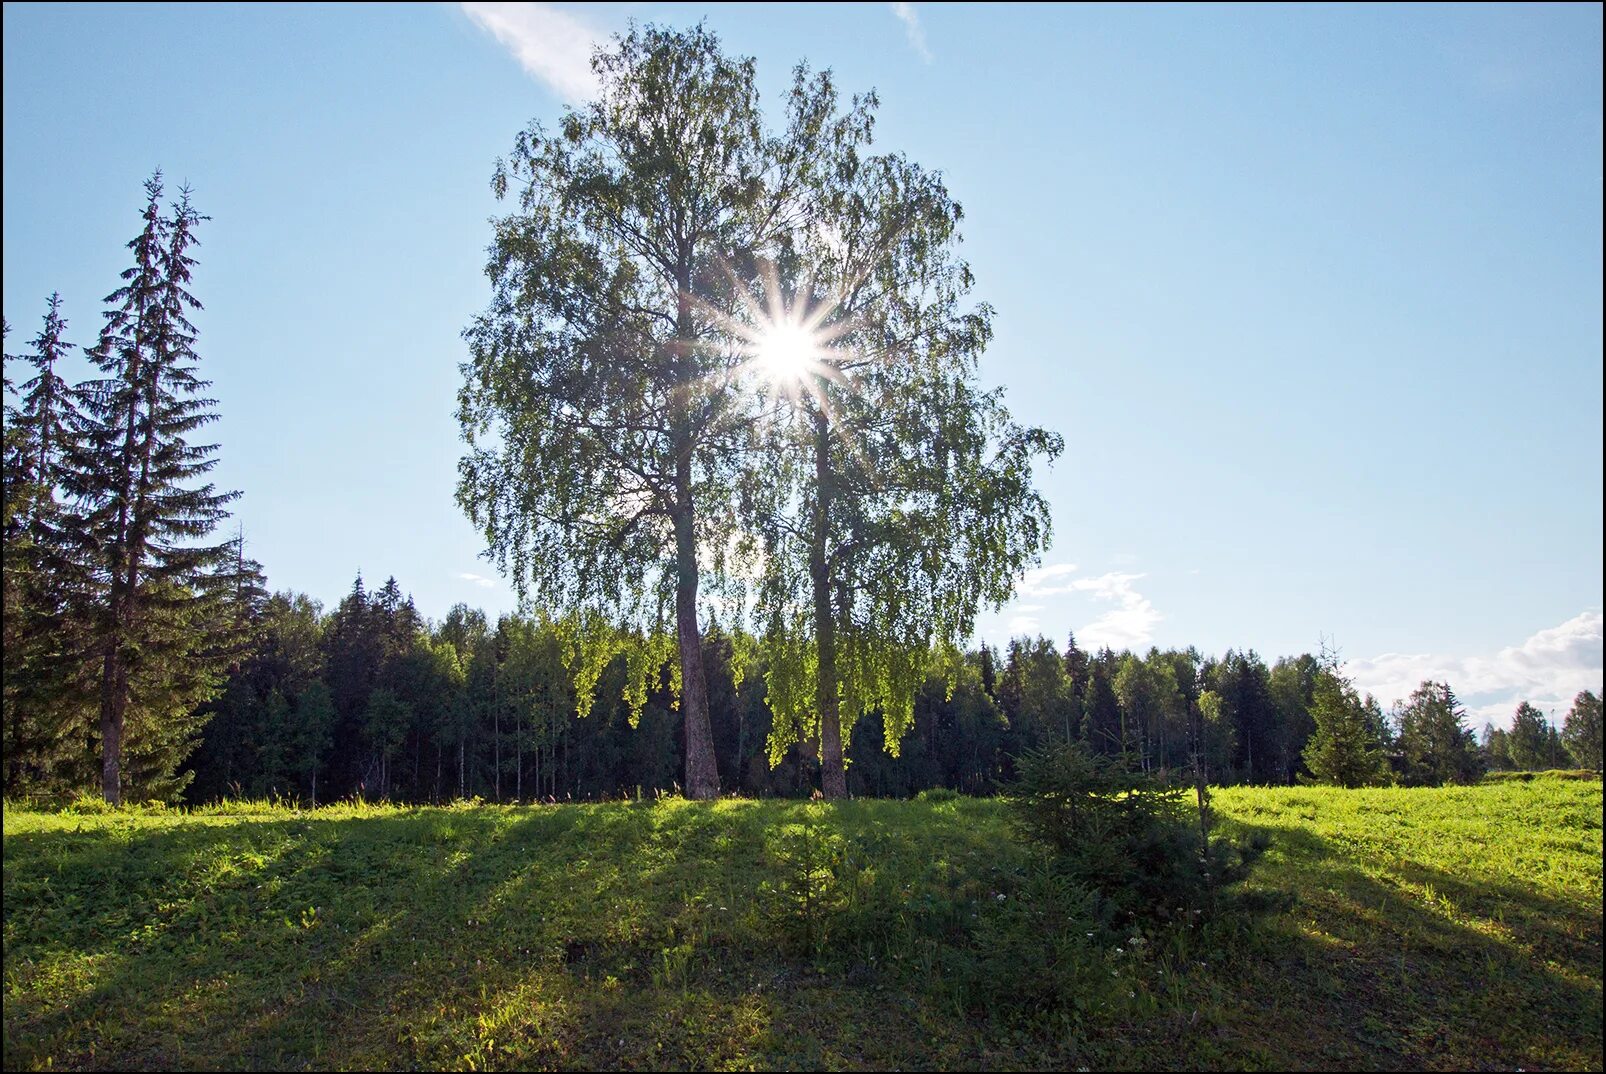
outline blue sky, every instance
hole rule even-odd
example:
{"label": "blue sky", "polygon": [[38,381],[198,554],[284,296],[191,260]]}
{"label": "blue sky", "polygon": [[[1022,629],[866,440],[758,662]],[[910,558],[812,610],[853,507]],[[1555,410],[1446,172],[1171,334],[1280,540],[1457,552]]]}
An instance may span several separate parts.
{"label": "blue sky", "polygon": [[964,249],[998,324],[982,377],[1005,387],[1016,417],[1061,431],[1068,453],[1040,482],[1055,509],[1056,543],[1014,604],[979,624],[984,637],[1075,629],[1084,643],[1253,647],[1270,658],[1336,640],[1358,680],[1389,702],[1426,676],[1449,678],[1478,719],[1505,719],[1522,696],[1556,712],[1602,679],[1602,27],[1600,7],[1090,8],[975,6],[414,5],[399,7],[63,7],[9,4],[4,9],[4,306],[14,351],[35,329],[47,293],[60,289],[76,343],[90,342],[137,222],[140,182],[154,166],[191,183],[203,212],[201,351],[221,403],[219,482],[245,491],[237,513],[272,585],[336,601],[359,569],[374,581],[394,573],[431,616],[462,600],[500,611],[514,602],[451,498],[460,446],[453,413],[463,326],[484,303],[490,167],[523,125],[586,93],[586,49],[635,18],[683,25],[704,17],[732,51],[755,56],[766,99],[774,100],[797,59],[832,68],[843,90],[879,90],[878,143],[940,170],[966,209]]}

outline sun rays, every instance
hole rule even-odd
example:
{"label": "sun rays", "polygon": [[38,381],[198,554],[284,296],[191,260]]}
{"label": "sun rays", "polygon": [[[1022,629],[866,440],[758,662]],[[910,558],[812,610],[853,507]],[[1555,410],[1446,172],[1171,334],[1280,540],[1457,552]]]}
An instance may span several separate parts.
{"label": "sun rays", "polygon": [[788,319],[764,325],[753,348],[753,356],[762,375],[773,382],[782,384],[802,380],[810,373],[812,364],[820,361],[820,345],[814,333]]}

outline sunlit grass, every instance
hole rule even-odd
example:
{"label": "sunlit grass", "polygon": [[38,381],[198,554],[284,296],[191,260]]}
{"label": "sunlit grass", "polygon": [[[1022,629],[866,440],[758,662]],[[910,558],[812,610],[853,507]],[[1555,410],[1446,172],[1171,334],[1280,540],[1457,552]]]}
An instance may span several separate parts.
{"label": "sunlit grass", "polygon": [[[1186,966],[1162,952],[1118,963],[1132,1000],[1074,1038],[1012,1025],[958,1003],[940,953],[1013,887],[1026,860],[995,801],[805,803],[724,801],[526,807],[343,805],[305,812],[265,803],[232,803],[201,811],[5,812],[5,1067],[50,1067],[700,1067],[1454,1067],[1599,1068],[1601,1061],[1601,784],[1542,779],[1442,790],[1227,789],[1216,795],[1226,827],[1266,829],[1274,838],[1251,883],[1296,892],[1295,909]],[[815,958],[784,947],[762,892],[776,878],[778,837],[810,814],[851,852],[861,890],[896,897],[873,904],[851,896],[832,936],[841,957]]]}

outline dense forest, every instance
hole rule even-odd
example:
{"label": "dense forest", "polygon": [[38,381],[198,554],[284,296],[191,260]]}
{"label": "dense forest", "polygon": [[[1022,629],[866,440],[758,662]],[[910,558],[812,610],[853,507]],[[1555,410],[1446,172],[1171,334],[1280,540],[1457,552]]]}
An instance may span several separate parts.
{"label": "dense forest", "polygon": [[[279,593],[252,608],[258,641],[207,709],[205,740],[195,756],[191,801],[238,795],[280,795],[304,801],[361,795],[421,802],[470,797],[502,802],[649,796],[681,787],[684,747],[665,665],[634,720],[626,697],[626,655],[616,656],[598,682],[588,716],[579,717],[562,624],[547,617],[505,616],[495,621],[462,604],[437,623],[426,623],[392,579],[370,592],[360,578],[331,614],[303,595]],[[1191,762],[1190,716],[1204,712],[1205,769],[1213,783],[1287,784],[1312,777],[1306,754],[1326,710],[1322,684],[1333,676],[1309,653],[1268,663],[1251,650],[1204,658],[1195,650],[1089,651],[1041,637],[970,651],[946,673],[930,676],[917,695],[912,728],[890,751],[879,713],[865,713],[851,730],[847,776],[851,794],[906,797],[935,786],[989,795],[1015,776],[1012,759],[1039,745],[1070,739],[1152,771],[1184,777]],[[1487,768],[1599,767],[1599,698],[1581,694],[1560,731],[1525,704],[1512,731],[1487,730],[1481,744],[1462,728],[1463,713],[1449,686],[1428,683],[1387,713],[1368,695],[1358,705],[1380,764],[1359,783],[1432,784],[1473,781]],[[794,743],[776,752],[762,662],[740,660],[745,641],[714,627],[702,641],[721,787],[747,796],[808,796],[820,781],[814,743]]]}

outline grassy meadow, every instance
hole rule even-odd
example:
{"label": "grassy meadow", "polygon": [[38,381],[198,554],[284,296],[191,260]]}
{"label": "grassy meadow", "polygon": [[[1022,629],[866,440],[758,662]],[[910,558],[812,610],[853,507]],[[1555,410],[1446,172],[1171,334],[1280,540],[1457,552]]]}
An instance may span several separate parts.
{"label": "grassy meadow", "polygon": [[397,808],[348,804],[309,812],[248,803],[195,811],[35,812],[7,806],[4,817],[4,1062],[6,1069],[203,1068],[1134,1068],[1601,1069],[1602,797],[1600,780],[1541,778],[1437,789],[1231,788],[1214,796],[1224,830],[1271,837],[1248,886],[1282,894],[1290,909],[1177,934],[1091,936],[1093,969],[1072,1017],[1022,1015],[1041,995],[1028,968],[988,958],[989,943],[1011,929],[1052,929],[1033,909],[1033,853],[1014,839],[996,800],[652,802],[562,806]]}

